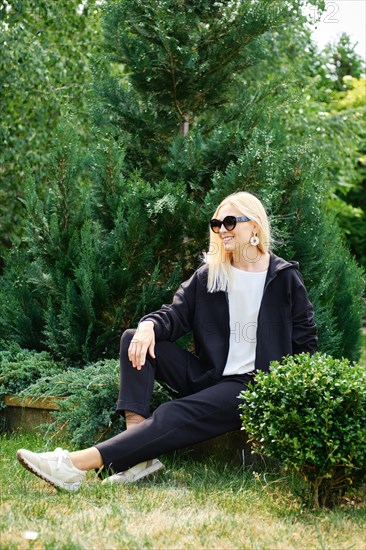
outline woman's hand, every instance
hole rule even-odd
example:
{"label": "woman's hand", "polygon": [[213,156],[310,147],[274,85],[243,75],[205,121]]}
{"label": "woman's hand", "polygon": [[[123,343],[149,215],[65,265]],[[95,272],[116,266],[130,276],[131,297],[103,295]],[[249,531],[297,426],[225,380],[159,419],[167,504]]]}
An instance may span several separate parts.
{"label": "woman's hand", "polygon": [[143,321],[138,327],[128,349],[128,355],[129,359],[132,363],[132,366],[138,370],[145,364],[147,351],[153,359],[155,356],[154,352],[155,344],[154,323],[151,321]]}

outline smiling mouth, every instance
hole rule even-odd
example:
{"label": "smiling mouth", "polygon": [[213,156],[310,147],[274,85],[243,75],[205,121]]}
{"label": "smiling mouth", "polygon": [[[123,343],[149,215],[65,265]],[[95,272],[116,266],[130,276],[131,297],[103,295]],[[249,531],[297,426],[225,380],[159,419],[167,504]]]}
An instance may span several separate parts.
{"label": "smiling mouth", "polygon": [[229,237],[223,237],[222,240],[224,243],[230,242],[233,238],[232,236],[227,236]]}

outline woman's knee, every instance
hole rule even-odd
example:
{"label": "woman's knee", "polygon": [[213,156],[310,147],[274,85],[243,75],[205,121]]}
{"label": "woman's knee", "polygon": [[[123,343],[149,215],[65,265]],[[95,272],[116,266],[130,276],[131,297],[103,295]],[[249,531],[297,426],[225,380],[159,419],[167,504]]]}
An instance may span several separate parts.
{"label": "woman's knee", "polygon": [[128,329],[123,332],[123,333],[121,337],[120,344],[120,354],[127,355],[129,346],[133,338],[136,331],[136,329]]}

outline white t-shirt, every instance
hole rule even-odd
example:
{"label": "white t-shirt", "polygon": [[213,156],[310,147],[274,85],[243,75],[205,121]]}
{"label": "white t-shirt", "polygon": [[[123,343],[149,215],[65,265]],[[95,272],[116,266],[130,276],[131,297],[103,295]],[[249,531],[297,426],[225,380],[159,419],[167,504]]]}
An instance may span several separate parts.
{"label": "white t-shirt", "polygon": [[263,294],[267,271],[259,272],[248,272],[232,267],[233,280],[232,281],[232,287],[228,294],[230,322],[230,330],[229,351],[223,376],[238,374],[243,374],[254,370],[256,345],[257,320]]}

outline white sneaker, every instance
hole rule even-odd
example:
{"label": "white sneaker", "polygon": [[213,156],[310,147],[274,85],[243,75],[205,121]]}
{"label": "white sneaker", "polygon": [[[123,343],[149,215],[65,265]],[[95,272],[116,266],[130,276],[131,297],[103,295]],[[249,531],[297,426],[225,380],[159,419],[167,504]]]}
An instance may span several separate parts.
{"label": "white sneaker", "polygon": [[22,466],[54,487],[64,489],[68,491],[77,491],[79,488],[87,472],[76,468],[72,463],[68,451],[57,448],[54,452],[36,453],[23,449],[17,450],[17,458]]}
{"label": "white sneaker", "polygon": [[101,484],[118,483],[123,484],[128,483],[135,482],[165,467],[163,465],[158,459],[153,459],[140,463],[129,469],[123,472],[118,473],[111,476],[105,479]]}

